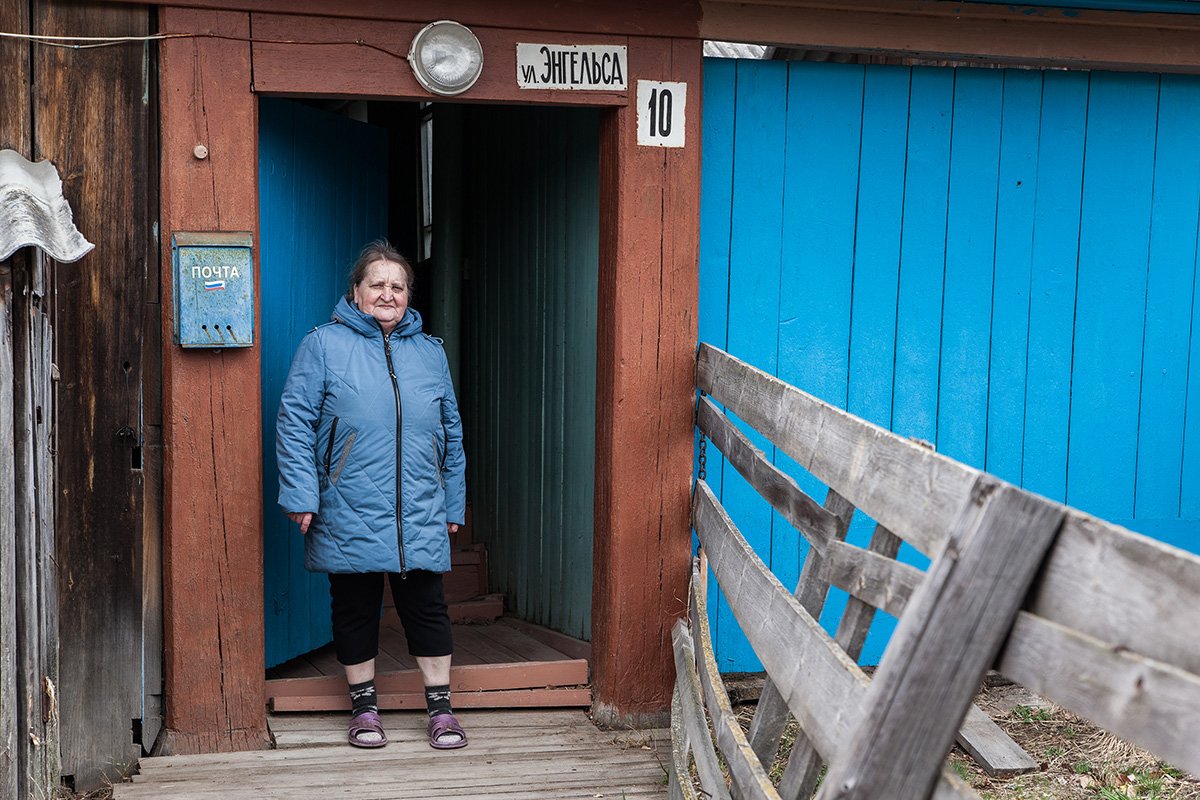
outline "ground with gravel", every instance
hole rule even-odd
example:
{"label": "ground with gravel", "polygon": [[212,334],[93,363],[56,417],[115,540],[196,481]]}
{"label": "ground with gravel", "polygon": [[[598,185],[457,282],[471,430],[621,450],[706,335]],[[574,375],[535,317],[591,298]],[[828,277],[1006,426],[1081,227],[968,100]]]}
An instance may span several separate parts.
{"label": "ground with gravel", "polygon": [[[982,800],[1196,800],[1200,800],[1200,782],[1145,752],[1104,732],[1075,715],[999,678],[991,677],[975,702],[1039,763],[1038,771],[1005,779],[990,778],[970,757],[956,747],[949,757],[950,767],[975,788]],[[730,679],[731,697],[743,700],[737,707],[739,719],[747,732],[754,713],[755,677],[747,676]],[[790,722],[771,773],[776,783],[782,775],[796,731],[795,721]]]}

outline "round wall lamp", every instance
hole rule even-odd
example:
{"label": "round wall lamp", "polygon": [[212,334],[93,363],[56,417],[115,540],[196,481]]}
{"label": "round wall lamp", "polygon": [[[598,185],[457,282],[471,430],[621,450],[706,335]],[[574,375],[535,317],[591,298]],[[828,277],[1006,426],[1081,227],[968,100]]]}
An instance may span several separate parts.
{"label": "round wall lamp", "polygon": [[431,23],[422,28],[413,39],[407,59],[419,83],[429,92],[444,96],[452,96],[464,92],[474,84],[482,72],[483,60],[482,48],[478,39],[467,27],[449,20],[439,20]]}

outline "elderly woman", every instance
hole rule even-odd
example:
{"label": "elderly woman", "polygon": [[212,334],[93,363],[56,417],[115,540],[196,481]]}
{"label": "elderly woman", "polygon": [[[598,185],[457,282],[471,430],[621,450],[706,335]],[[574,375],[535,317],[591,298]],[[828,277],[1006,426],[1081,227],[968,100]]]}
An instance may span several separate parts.
{"label": "elderly woman", "polygon": [[410,264],[385,241],[367,244],[353,266],[347,294],[337,302],[330,322],[314,329],[300,343],[283,390],[277,425],[280,506],[305,535],[306,569],[329,574],[334,645],[349,685],[352,713],[347,740],[358,747],[382,747],[388,742],[379,718],[374,678],[384,577],[390,584],[396,608],[426,687],[429,745],[442,750],[466,746],[467,737],[451,710],[449,683],[452,644],[451,629],[441,576],[450,569],[449,533],[457,530],[465,514],[465,466],[460,417],[441,341],[422,333],[421,316],[408,305],[415,278]]}

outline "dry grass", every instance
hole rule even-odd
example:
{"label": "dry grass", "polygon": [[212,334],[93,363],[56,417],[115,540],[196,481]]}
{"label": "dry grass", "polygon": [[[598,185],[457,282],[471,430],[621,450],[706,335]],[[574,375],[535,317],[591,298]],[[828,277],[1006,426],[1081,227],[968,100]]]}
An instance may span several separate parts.
{"label": "dry grass", "polygon": [[[1067,711],[1049,704],[1013,685],[1001,683],[986,687],[975,701],[1040,765],[1038,771],[1006,779],[991,778],[956,746],[949,759],[950,768],[975,788],[982,800],[1196,800],[1200,800],[1200,781],[1172,768],[1145,751],[1120,740]],[[781,746],[769,775],[778,784],[798,730],[793,719],[785,730]],[[742,729],[748,731],[755,707],[751,702],[737,707]]]}

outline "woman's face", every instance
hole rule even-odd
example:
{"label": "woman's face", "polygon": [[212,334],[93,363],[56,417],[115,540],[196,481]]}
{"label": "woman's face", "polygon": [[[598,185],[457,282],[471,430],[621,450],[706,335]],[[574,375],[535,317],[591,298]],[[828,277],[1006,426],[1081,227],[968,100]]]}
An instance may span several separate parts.
{"label": "woman's face", "polygon": [[409,289],[405,271],[399,263],[383,260],[376,260],[369,265],[363,278],[354,288],[354,300],[359,310],[374,317],[378,322],[385,333],[390,333],[404,316],[409,301]]}

